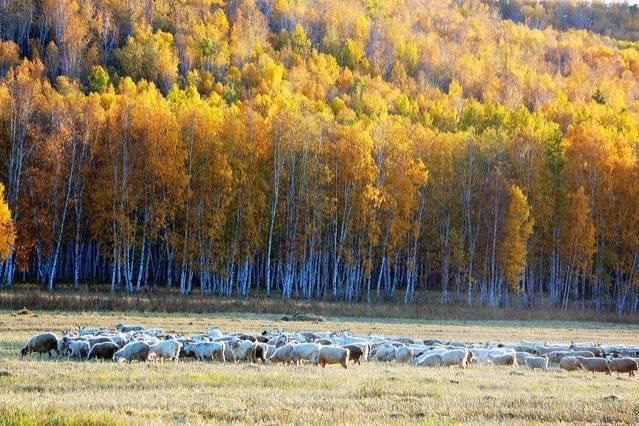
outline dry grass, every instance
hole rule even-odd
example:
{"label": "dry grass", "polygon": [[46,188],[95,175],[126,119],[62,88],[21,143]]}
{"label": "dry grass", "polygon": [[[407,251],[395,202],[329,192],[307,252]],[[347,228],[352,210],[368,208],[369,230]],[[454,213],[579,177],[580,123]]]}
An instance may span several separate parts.
{"label": "dry grass", "polygon": [[638,379],[620,378],[582,373],[513,371],[506,368],[479,367],[462,371],[455,369],[430,369],[372,362],[346,369],[332,368],[237,365],[191,362],[148,364],[83,363],[44,359],[19,360],[17,350],[31,334],[45,329],[59,331],[76,325],[113,327],[116,322],[140,323],[182,333],[199,332],[213,326],[226,330],[258,331],[283,327],[288,330],[334,330],[349,329],[358,334],[404,335],[421,338],[443,337],[468,341],[513,340],[587,341],[637,343],[638,326],[594,323],[438,322],[330,318],[324,323],[281,322],[276,315],[179,315],[62,313],[15,316],[0,311],[0,369],[7,369],[11,375],[0,378],[0,424],[151,423],[165,422],[178,423],[238,422],[245,423],[421,423],[428,422],[517,423],[542,422],[631,423],[639,421],[639,400],[636,392]]}
{"label": "dry grass", "polygon": [[610,310],[581,309],[575,306],[566,310],[549,307],[540,302],[533,308],[524,308],[514,303],[505,307],[493,308],[477,304],[470,307],[464,303],[445,305],[440,304],[441,293],[432,291],[419,291],[416,302],[408,305],[402,303],[403,295],[399,291],[394,301],[381,301],[370,304],[363,302],[349,304],[344,302],[293,300],[282,299],[276,295],[269,299],[259,292],[246,299],[220,297],[195,293],[188,296],[180,296],[176,290],[159,289],[135,294],[119,293],[111,294],[104,285],[84,286],[81,291],[74,291],[61,284],[55,292],[40,291],[38,286],[20,283],[19,288],[8,291],[0,291],[0,309],[16,311],[24,307],[34,310],[61,311],[136,311],[166,313],[234,313],[238,312],[285,315],[301,312],[326,316],[336,316],[415,319],[420,320],[460,320],[577,321],[598,321],[634,324],[639,320],[639,315],[618,315]]}

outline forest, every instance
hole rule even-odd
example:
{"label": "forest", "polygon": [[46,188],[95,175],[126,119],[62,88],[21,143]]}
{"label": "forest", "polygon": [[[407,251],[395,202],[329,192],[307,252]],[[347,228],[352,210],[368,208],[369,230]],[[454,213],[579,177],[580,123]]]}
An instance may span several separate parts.
{"label": "forest", "polygon": [[600,309],[635,314],[639,305],[639,48],[639,10],[629,4],[518,1],[440,0],[0,0],[0,227],[0,289],[36,283],[49,292],[61,286],[101,285],[108,291],[133,293],[168,288],[183,296],[195,292],[241,298],[256,295],[286,299],[413,303],[421,290],[439,292],[442,303]]}

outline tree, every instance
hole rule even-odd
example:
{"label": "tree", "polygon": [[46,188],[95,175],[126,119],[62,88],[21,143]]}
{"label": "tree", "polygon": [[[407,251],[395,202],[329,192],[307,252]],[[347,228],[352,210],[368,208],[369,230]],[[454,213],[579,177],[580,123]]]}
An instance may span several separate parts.
{"label": "tree", "polygon": [[503,237],[499,249],[499,258],[505,281],[514,292],[519,292],[520,289],[519,284],[526,265],[527,257],[527,243],[532,233],[533,229],[534,221],[531,216],[531,211],[526,197],[518,186],[512,185],[510,189],[510,198],[503,226]]}
{"label": "tree", "polygon": [[143,79],[157,84],[164,93],[168,93],[177,78],[178,68],[178,58],[175,51],[173,35],[162,31],[153,31],[151,27],[144,24],[136,25],[133,35],[128,38],[126,44],[117,54],[123,71],[128,76],[137,81]]}
{"label": "tree", "polygon": [[14,229],[10,210],[4,196],[4,186],[0,183],[0,259],[6,259],[11,252],[11,249],[15,242],[15,231]]}

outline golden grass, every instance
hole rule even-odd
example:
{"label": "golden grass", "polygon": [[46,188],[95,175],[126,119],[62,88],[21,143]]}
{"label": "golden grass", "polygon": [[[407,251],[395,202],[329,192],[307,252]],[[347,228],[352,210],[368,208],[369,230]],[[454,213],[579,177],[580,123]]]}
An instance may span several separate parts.
{"label": "golden grass", "polygon": [[117,322],[139,323],[182,333],[202,332],[212,325],[227,331],[240,330],[250,332],[281,328],[288,330],[350,330],[358,334],[404,335],[419,338],[443,337],[468,341],[511,340],[587,341],[637,343],[639,326],[588,323],[524,323],[502,322],[465,323],[376,320],[331,319],[323,323],[281,322],[276,316],[239,314],[209,315],[78,314],[52,313],[14,317],[5,311],[0,313],[0,369],[7,369],[12,375],[0,378],[0,424],[188,423],[387,423],[462,422],[485,423],[574,422],[599,423],[635,423],[639,421],[638,378],[593,375],[582,372],[533,372],[523,369],[480,367],[464,370],[440,368],[435,369],[371,362],[344,370],[337,367],[323,369],[310,366],[297,367],[187,362],[156,364],[83,363],[45,359],[20,360],[17,353],[20,347],[31,334],[45,330],[59,331],[76,325],[113,327]]}

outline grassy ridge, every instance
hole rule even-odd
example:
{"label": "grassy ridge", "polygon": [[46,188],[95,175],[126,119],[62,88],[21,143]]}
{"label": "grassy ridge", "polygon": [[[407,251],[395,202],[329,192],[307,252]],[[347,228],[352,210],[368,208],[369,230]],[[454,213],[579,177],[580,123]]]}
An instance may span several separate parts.
{"label": "grassy ridge", "polygon": [[183,333],[194,333],[215,325],[223,330],[257,331],[282,327],[288,330],[332,330],[349,329],[358,334],[406,335],[417,338],[440,337],[470,341],[513,340],[587,341],[637,343],[639,326],[566,322],[443,322],[409,321],[363,318],[358,321],[337,317],[322,323],[281,322],[276,315],[236,314],[190,314],[48,313],[11,317],[12,312],[0,310],[0,369],[7,369],[12,375],[0,378],[0,424],[85,424],[218,422],[267,423],[411,423],[436,422],[511,423],[538,422],[637,423],[639,410],[636,378],[553,371],[546,373],[486,367],[465,370],[416,368],[409,366],[371,362],[344,370],[337,368],[294,367],[188,362],[177,363],[116,365],[111,363],[83,363],[44,359],[20,360],[16,351],[35,331],[71,329],[75,324],[112,327],[118,321],[143,324]]}

